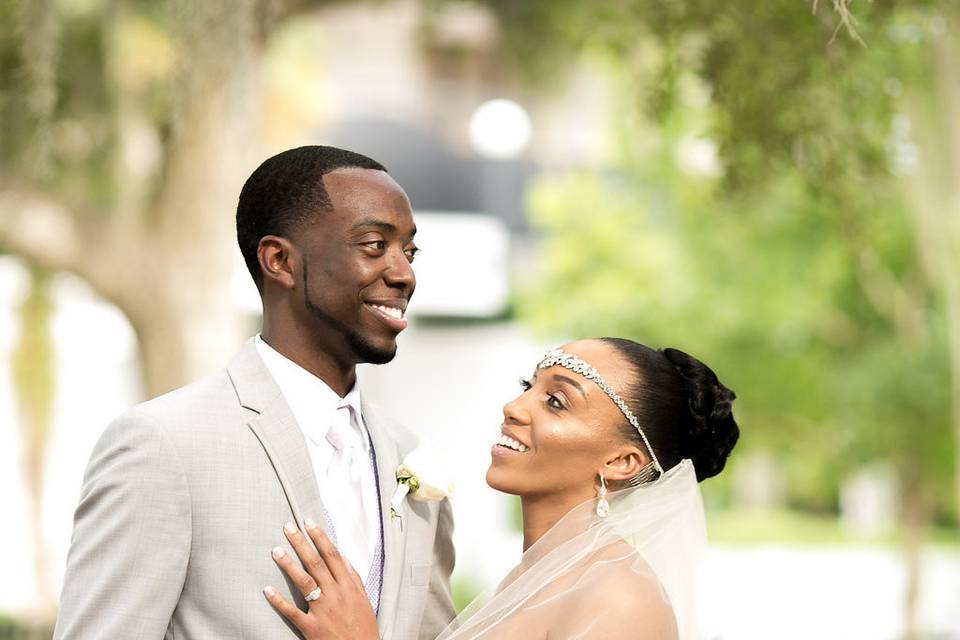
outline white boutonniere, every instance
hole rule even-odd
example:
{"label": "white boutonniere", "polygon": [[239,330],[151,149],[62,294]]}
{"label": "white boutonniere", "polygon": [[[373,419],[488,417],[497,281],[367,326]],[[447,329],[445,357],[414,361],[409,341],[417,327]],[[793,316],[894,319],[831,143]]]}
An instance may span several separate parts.
{"label": "white boutonniere", "polygon": [[[396,470],[397,488],[390,502],[391,518],[400,519],[400,509],[403,501],[408,495],[414,500],[427,502],[443,500],[453,495],[454,487],[442,462],[442,457],[437,455],[426,447],[422,446],[410,452]],[[402,528],[402,518],[400,523]]]}

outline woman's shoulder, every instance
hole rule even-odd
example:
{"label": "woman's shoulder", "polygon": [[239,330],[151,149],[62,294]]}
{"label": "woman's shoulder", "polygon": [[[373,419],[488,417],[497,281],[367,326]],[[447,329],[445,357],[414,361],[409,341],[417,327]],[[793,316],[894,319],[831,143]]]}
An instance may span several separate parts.
{"label": "woman's shoulder", "polygon": [[638,552],[626,543],[618,543],[599,550],[593,554],[569,588],[577,592],[577,597],[569,599],[571,606],[566,608],[558,624],[566,629],[589,630],[588,637],[675,638],[677,633],[675,617],[667,595],[653,571]]}

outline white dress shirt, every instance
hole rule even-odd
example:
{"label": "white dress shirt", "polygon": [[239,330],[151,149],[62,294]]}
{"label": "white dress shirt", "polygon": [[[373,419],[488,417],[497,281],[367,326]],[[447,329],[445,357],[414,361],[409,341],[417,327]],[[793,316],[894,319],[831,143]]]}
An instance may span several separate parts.
{"label": "white dress shirt", "polygon": [[[279,386],[305,438],[324,506],[335,528],[338,548],[362,578],[366,578],[373,564],[380,534],[380,512],[375,470],[371,462],[369,437],[362,418],[359,384],[355,385],[342,399],[322,380],[273,349],[258,335],[255,339],[256,347],[268,370]],[[305,514],[306,517],[321,518],[319,514]]]}

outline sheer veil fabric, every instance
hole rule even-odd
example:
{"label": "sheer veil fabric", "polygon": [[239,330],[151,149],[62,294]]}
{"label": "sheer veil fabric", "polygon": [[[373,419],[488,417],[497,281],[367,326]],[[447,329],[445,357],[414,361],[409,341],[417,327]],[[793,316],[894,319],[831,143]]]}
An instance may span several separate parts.
{"label": "sheer veil fabric", "polygon": [[695,600],[697,563],[707,542],[702,499],[692,462],[685,459],[652,483],[609,493],[610,513],[604,520],[595,515],[595,499],[576,506],[522,555],[521,561],[497,587],[479,596],[441,633],[437,640],[497,639],[502,638],[599,639],[616,638],[700,640]]}

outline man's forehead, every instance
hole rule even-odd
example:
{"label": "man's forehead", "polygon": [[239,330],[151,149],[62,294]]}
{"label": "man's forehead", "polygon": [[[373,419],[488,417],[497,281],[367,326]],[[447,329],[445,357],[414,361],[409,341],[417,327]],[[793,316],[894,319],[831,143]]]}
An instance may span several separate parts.
{"label": "man's forehead", "polygon": [[356,167],[343,167],[328,172],[320,178],[332,199],[336,193],[342,195],[365,192],[396,192],[403,193],[403,189],[389,174],[381,170]]}
{"label": "man's forehead", "polygon": [[409,201],[404,191],[389,174],[379,170],[350,167],[333,170],[322,177],[335,217],[347,232],[358,230],[378,230],[386,232],[396,232],[412,236],[416,230]]}

